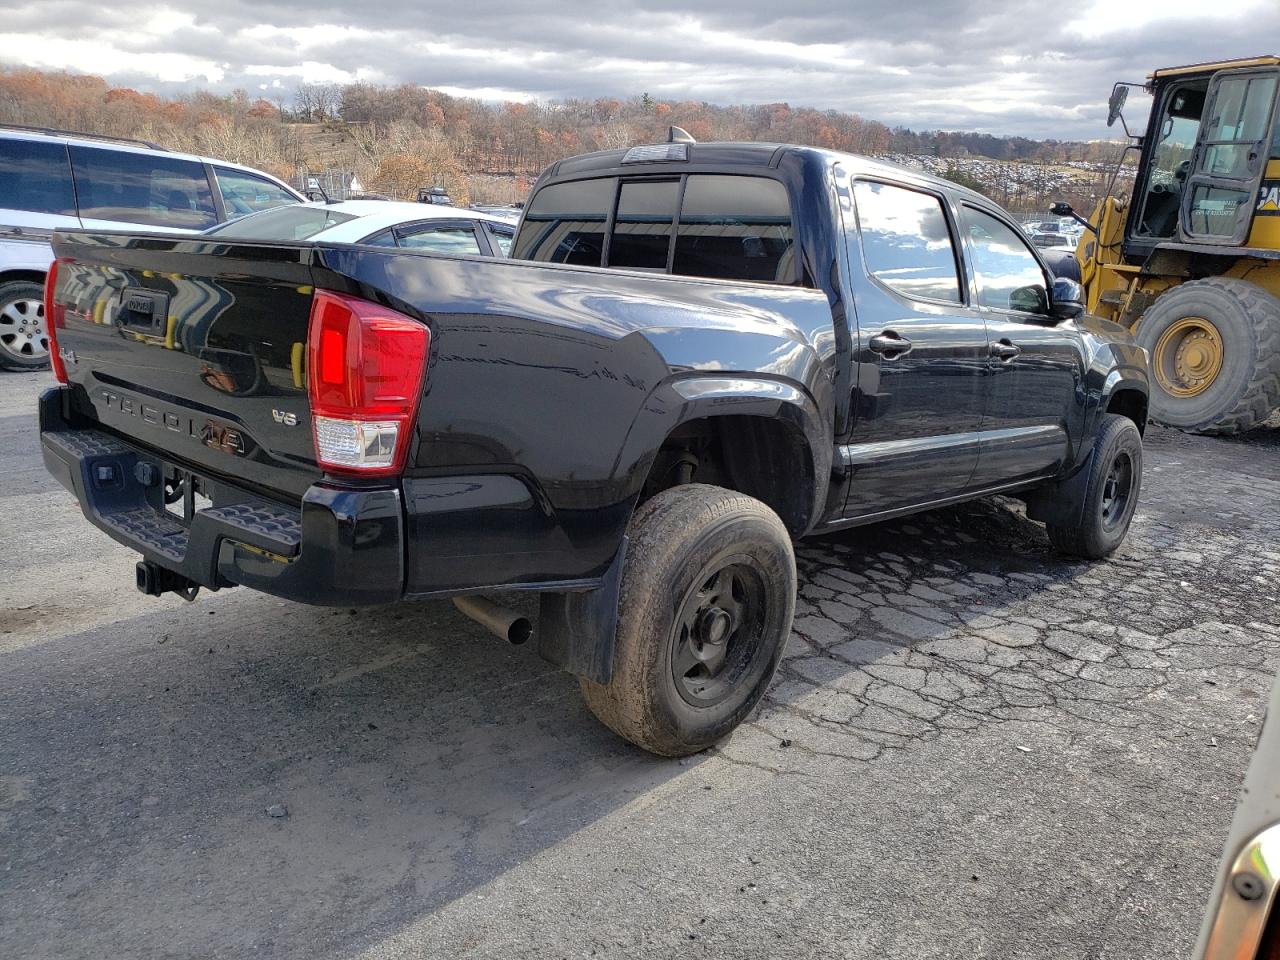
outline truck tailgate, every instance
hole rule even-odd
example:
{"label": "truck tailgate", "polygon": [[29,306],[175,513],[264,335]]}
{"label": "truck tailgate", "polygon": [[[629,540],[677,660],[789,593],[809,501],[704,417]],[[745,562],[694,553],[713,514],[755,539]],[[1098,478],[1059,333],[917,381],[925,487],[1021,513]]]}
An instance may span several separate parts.
{"label": "truck tailgate", "polygon": [[118,434],[192,467],[295,500],[320,476],[315,460],[304,368],[309,314],[313,298],[310,245],[248,243],[119,234],[58,234],[53,245],[59,260],[53,297],[55,311],[63,314],[55,335],[71,389],[73,413],[98,422]]}

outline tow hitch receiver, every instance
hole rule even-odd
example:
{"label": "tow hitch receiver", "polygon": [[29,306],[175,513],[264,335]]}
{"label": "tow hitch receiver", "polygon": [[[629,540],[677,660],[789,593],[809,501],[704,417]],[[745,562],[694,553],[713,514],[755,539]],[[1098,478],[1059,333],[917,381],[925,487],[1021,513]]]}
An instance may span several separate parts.
{"label": "tow hitch receiver", "polygon": [[175,592],[185,600],[192,601],[196,598],[200,588],[199,584],[179,574],[148,561],[138,561],[136,568],[137,586],[140,592],[150,596],[160,596],[167,592]]}

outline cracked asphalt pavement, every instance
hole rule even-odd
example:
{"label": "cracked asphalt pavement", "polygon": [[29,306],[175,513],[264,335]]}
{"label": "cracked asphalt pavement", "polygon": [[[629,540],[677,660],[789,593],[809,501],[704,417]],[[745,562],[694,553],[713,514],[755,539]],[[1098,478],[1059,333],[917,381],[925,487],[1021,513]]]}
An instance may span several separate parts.
{"label": "cracked asphalt pavement", "polygon": [[1166,958],[1189,954],[1280,655],[1280,424],[1238,440],[1191,437],[1151,427],[1141,505],[1128,543],[1109,561],[1091,565],[1061,559],[1011,500],[984,501],[808,542],[798,550],[802,586],[790,651],[762,709],[723,746],[685,761],[656,760],[620,742],[588,715],[573,681],[523,648],[503,647],[442,602],[359,611],[309,609],[237,589],[185,602],[144,598],[133,588],[133,555],[92,528],[40,464],[33,403],[48,374],[1,374],[0,387],[0,807],[0,956],[17,958],[240,957],[617,957]]}

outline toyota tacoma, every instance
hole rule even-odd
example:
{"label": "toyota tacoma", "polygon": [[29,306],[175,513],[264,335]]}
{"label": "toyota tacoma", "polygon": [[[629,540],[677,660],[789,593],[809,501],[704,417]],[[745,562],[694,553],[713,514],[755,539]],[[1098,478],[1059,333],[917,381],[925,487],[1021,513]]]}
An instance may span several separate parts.
{"label": "toyota tacoma", "polygon": [[1084,316],[1077,284],[1054,276],[1011,218],[990,200],[956,185],[850,155],[788,145],[672,142],[557,161],[535,184],[508,261],[336,242],[291,242],[92,231],[58,233],[46,297],[58,380],[39,401],[44,461],[97,527],[139,552],[138,587],[151,594],[241,586],[306,603],[351,606],[441,596],[516,641],[533,627],[491,597],[520,590],[540,594],[535,640],[543,657],[578,676],[589,708],[618,734],[659,755],[688,755],[726,736],[763,697],[789,636],[797,581],[793,540],[997,493],[1021,497],[1059,551],[1092,559],[1111,553],[1125,536],[1139,496],[1148,387],[1145,355],[1121,327]]}

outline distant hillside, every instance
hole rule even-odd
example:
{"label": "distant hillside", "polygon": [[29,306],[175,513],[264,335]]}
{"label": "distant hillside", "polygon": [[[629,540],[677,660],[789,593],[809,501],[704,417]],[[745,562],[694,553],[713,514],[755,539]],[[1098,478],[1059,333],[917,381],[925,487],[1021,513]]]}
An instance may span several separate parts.
{"label": "distant hillside", "polygon": [[[971,133],[897,129],[848,113],[793,107],[783,103],[754,106],[724,106],[694,101],[667,102],[643,94],[632,98],[494,104],[414,86],[306,85],[268,101],[239,91],[227,97],[199,92],[172,99],[114,86],[95,76],[0,68],[0,121],[144,138],[174,148],[243,162],[296,181],[328,172],[355,174],[366,189],[411,197],[419,186],[440,183],[459,199],[509,201],[522,197],[533,177],[550,162],[565,155],[664,139],[668,125],[681,125],[698,140],[752,140],[802,143],[874,156],[897,157],[937,172],[964,171],[1006,203],[1039,202],[1038,190],[1075,186],[1077,197],[1087,193],[1096,168],[1116,155],[1115,144],[1045,141]],[[1058,185],[1049,172],[1056,169],[1066,179]],[[984,157],[1002,165],[992,168],[977,162]]]}

